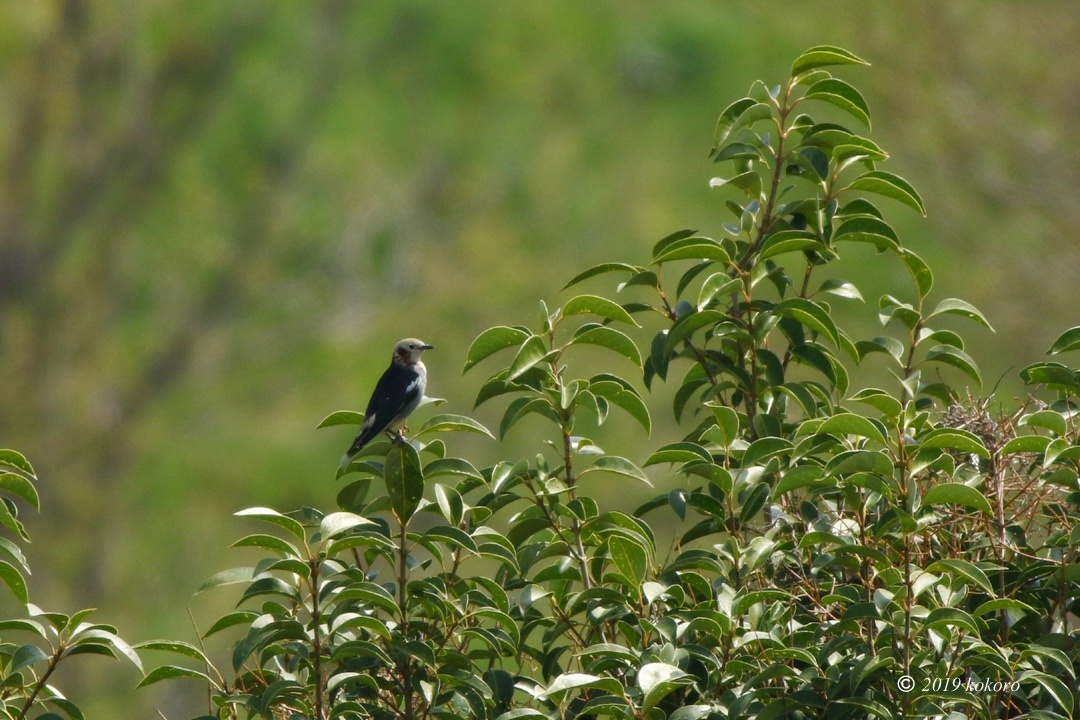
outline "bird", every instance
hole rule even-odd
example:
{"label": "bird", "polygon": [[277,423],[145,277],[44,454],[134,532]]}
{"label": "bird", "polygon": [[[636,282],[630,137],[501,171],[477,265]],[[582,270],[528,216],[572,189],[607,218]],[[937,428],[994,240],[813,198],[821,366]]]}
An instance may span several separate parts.
{"label": "bird", "polygon": [[377,383],[370,399],[358,434],[343,458],[342,465],[347,464],[364,446],[384,431],[396,442],[403,442],[403,437],[400,430],[407,417],[423,402],[427,379],[427,370],[420,356],[435,346],[414,338],[406,338],[396,343],[390,365]]}

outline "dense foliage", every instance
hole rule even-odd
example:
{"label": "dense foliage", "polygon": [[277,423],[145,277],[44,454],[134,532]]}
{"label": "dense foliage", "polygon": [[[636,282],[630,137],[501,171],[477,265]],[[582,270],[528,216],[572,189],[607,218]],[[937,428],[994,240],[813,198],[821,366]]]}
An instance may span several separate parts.
{"label": "dense foliage", "polygon": [[[94,654],[127,659],[142,672],[143,666],[138,655],[113,626],[89,621],[94,609],[84,609],[71,614],[43,610],[30,602],[25,577],[31,570],[22,548],[7,537],[0,536],[0,578],[18,602],[26,608],[25,616],[0,619],[0,718],[15,720],[31,717],[48,720],[59,720],[63,717],[81,720],[83,716],[79,706],[67,698],[50,680],[61,665],[67,667],[72,657],[83,654]],[[30,539],[23,524],[18,518],[18,507],[9,495],[22,500],[40,510],[40,504],[34,468],[20,452],[0,448],[0,492],[0,524],[18,540],[28,543]]]}
{"label": "dense foliage", "polygon": [[[216,575],[205,588],[242,582],[241,608],[222,617],[205,634],[240,630],[229,671],[219,671],[193,644],[147,644],[197,659],[199,667],[167,665],[150,672],[144,683],[184,675],[210,683],[213,717],[708,718],[968,716],[987,717],[1072,717],[1075,707],[1077,657],[1071,612],[1079,591],[1076,396],[1080,391],[1077,371],[1053,361],[1027,367],[1022,376],[1040,396],[1011,411],[997,411],[953,383],[982,380],[950,318],[991,327],[976,307],[954,297],[931,301],[933,276],[925,261],[902,243],[877,203],[898,203],[922,213],[921,197],[905,179],[877,167],[888,155],[852,125],[869,126],[870,111],[859,90],[827,69],[863,63],[839,47],[815,47],[795,59],[789,79],[775,88],[758,82],[719,117],[712,154],[726,172],[715,181],[732,216],[719,240],[680,230],[655,244],[645,266],[613,261],[582,271],[570,286],[619,275],[614,292],[576,295],[554,310],[543,307],[539,325],[490,328],[473,341],[464,370],[508,358],[479,388],[476,405],[509,396],[499,435],[534,413],[548,421],[532,458],[508,459],[481,470],[453,452],[442,431],[489,432],[462,415],[435,415],[403,444],[375,443],[340,472],[348,478],[334,512],[251,509],[238,514],[274,525],[280,532],[250,534],[235,544],[265,551],[264,561]],[[608,454],[586,436],[613,411],[626,413],[648,432],[654,423],[635,377],[613,372],[574,377],[575,352],[599,346],[618,364],[641,373],[644,387],[674,382],[674,417],[686,427],[686,439],[654,450],[640,462]],[[912,275],[911,293],[877,301],[883,336],[856,340],[841,327],[834,304],[863,299],[855,285],[827,273],[847,243],[869,243]],[[599,506],[588,489],[599,482],[658,482],[664,489],[630,515]],[[897,380],[893,388],[850,388],[852,363],[888,363]],[[1051,354],[1080,348],[1080,327],[1055,342]],[[358,423],[358,413],[338,412],[322,425]],[[658,536],[673,514],[678,524],[674,538]]]}
{"label": "dense foliage", "polygon": [[[505,402],[500,437],[534,416],[542,418],[534,454],[481,468],[453,452],[455,431],[492,435],[477,421],[459,414],[435,414],[411,433],[409,443],[375,442],[338,473],[345,480],[334,511],[252,508],[237,514],[274,529],[247,535],[234,544],[265,556],[258,563],[218,573],[203,589],[241,584],[237,607],[208,628],[198,644],[154,640],[136,649],[186,658],[147,672],[142,684],[192,678],[210,688],[206,718],[710,718],[971,716],[975,717],[1073,717],[1076,707],[1078,657],[1075,645],[1080,447],[1074,415],[1080,374],[1063,363],[1042,361],[1022,371],[1033,396],[1015,410],[1000,410],[957,385],[982,378],[952,320],[991,328],[979,309],[956,298],[931,299],[935,279],[926,263],[900,239],[878,204],[924,211],[920,194],[904,179],[881,168],[886,152],[852,127],[869,126],[870,110],[860,91],[832,72],[863,61],[838,47],[815,47],[795,59],[789,79],[774,88],[758,82],[718,118],[712,156],[725,171],[714,181],[731,216],[718,240],[682,230],[657,242],[643,265],[615,261],[586,269],[569,282],[599,287],[542,311],[538,325],[491,327],[472,342],[464,371],[503,362],[480,386],[475,403]],[[139,657],[109,627],[30,608],[32,617],[3,622],[3,698],[17,718],[44,700],[74,719],[82,714],[46,683],[58,661],[82,651]],[[910,293],[877,301],[882,336],[856,339],[842,327],[840,304],[864,301],[858,287],[832,273],[847,243],[869,244],[912,276]],[[673,412],[686,437],[632,459],[608,453],[587,437],[614,412],[624,413],[649,434],[655,422],[642,393],[662,383],[675,385]],[[655,484],[658,494],[631,514],[600,506],[591,487],[613,481]],[[0,454],[1,488],[36,505],[33,470],[21,455]],[[16,544],[4,541],[3,581],[26,604],[25,562]],[[896,386],[852,388],[853,366],[886,362]],[[236,634],[228,669],[215,666],[202,640]],[[608,353],[612,370],[579,378],[573,369],[586,352]],[[1052,355],[1080,348],[1080,327],[1054,342]],[[323,427],[359,423],[358,412],[330,414]],[[21,535],[13,504],[5,499],[3,525]],[[30,645],[7,644],[12,632],[31,632]]]}

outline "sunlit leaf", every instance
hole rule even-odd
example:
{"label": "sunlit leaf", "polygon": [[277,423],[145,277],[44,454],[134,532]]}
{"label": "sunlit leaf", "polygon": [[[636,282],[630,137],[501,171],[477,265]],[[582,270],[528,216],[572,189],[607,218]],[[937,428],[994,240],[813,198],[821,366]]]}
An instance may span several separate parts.
{"label": "sunlit leaf", "polygon": [[384,477],[392,509],[399,522],[404,525],[408,523],[418,506],[423,494],[424,486],[424,477],[417,451],[409,443],[395,443],[387,454],[384,469]]}
{"label": "sunlit leaf", "polygon": [[1073,350],[1080,348],[1080,326],[1069,329],[1058,337],[1047,353],[1052,355]]}
{"label": "sunlit leaf", "polygon": [[837,78],[826,78],[815,83],[808,88],[804,99],[813,99],[827,102],[843,110],[860,121],[868,127],[871,125],[868,105],[860,92],[850,84]]}
{"label": "sunlit leaf", "polygon": [[835,46],[821,45],[810,48],[799,56],[792,64],[791,72],[792,78],[815,68],[854,64],[869,65],[869,63],[846,50]]}
{"label": "sunlit leaf", "polygon": [[639,326],[625,309],[617,303],[602,297],[591,295],[581,295],[571,299],[564,304],[562,310],[564,316],[568,316],[580,314],[592,314],[616,321],[624,322],[635,326]]}
{"label": "sunlit leaf", "polygon": [[958,505],[981,511],[988,514],[992,514],[991,505],[984,495],[977,489],[961,483],[953,482],[946,482],[930,488],[922,498],[922,506],[937,505]]}
{"label": "sunlit leaf", "polygon": [[874,193],[883,196],[896,200],[918,211],[921,215],[926,216],[926,211],[922,200],[915,188],[902,178],[889,172],[874,170],[865,173],[856,179],[849,185],[848,189]]}
{"label": "sunlit leaf", "polygon": [[463,373],[484,359],[501,350],[520,345],[530,338],[530,334],[521,328],[500,326],[488,329],[481,333],[472,343],[467,354],[467,359],[463,369]]}

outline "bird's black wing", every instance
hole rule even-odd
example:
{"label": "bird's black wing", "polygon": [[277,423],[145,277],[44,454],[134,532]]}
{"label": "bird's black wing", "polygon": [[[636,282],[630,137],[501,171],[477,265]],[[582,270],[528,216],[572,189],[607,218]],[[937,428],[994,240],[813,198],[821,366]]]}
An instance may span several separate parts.
{"label": "bird's black wing", "polygon": [[384,431],[418,395],[420,391],[419,375],[413,367],[392,362],[377,383],[366,410],[364,424],[347,454],[353,455],[380,433]]}

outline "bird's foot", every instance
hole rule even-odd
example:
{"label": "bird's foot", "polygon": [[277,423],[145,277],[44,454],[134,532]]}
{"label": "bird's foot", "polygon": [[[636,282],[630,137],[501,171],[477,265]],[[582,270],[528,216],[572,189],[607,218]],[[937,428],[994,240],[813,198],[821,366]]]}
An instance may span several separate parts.
{"label": "bird's foot", "polygon": [[388,431],[387,434],[393,444],[398,445],[403,445],[407,442],[404,436],[400,430],[399,430],[392,433]]}

